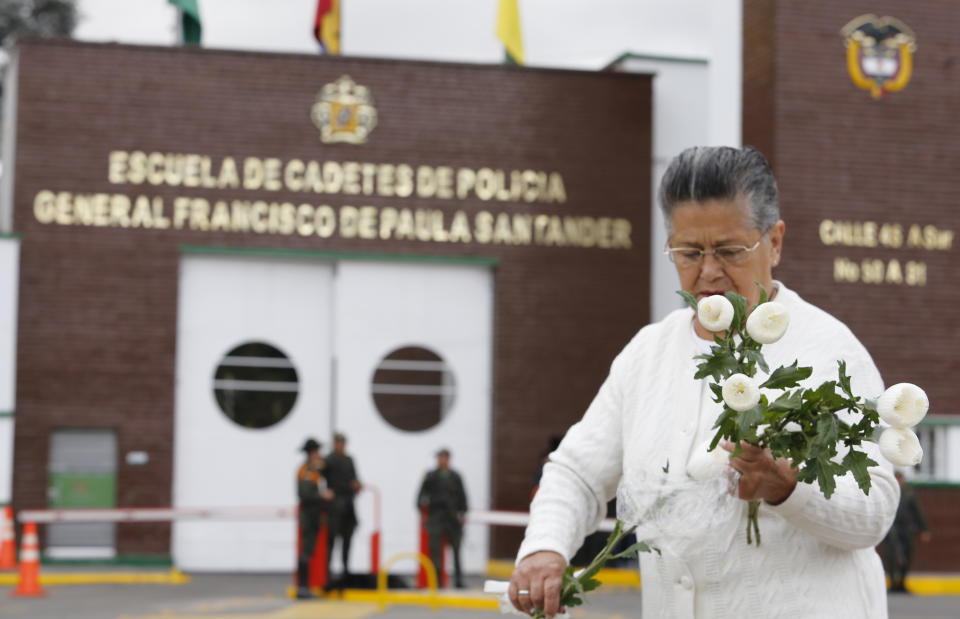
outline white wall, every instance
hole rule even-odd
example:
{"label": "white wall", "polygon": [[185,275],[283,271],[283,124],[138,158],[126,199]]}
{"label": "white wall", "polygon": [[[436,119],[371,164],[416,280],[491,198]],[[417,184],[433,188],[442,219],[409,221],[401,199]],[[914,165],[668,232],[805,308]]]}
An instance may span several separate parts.
{"label": "white wall", "polygon": [[656,321],[683,304],[676,292],[680,287],[674,266],[661,254],[667,239],[665,224],[656,199],[659,182],[671,158],[684,149],[696,145],[726,145],[739,146],[741,142],[741,33],[741,6],[738,0],[714,0],[704,12],[708,28],[704,33],[701,48],[691,45],[685,49],[695,53],[682,53],[673,56],[631,53],[616,64],[617,71],[653,73],[653,155],[651,217],[651,289],[650,302],[651,320]]}
{"label": "white wall", "polygon": [[[657,202],[659,182],[671,158],[687,147],[708,143],[711,134],[709,102],[712,66],[706,58],[671,59],[637,56],[629,56],[618,63],[617,69],[621,71],[653,74],[653,144],[651,182],[651,279],[650,312],[652,321],[658,320],[681,305],[681,298],[674,292],[680,288],[676,271],[672,263],[661,253],[667,241],[665,222]],[[702,96],[690,96],[690,93],[702,93]]]}
{"label": "white wall", "polygon": [[10,237],[0,237],[0,504],[10,503],[11,498],[13,451],[13,439],[16,372],[16,351],[19,257],[19,239]]}

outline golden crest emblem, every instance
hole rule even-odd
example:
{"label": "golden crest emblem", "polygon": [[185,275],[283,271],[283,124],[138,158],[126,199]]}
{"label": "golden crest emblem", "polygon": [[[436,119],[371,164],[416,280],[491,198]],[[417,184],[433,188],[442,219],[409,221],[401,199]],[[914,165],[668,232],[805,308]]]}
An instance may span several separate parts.
{"label": "golden crest emblem", "polygon": [[347,75],[343,75],[334,82],[324,85],[311,109],[311,119],[320,132],[321,140],[325,143],[343,142],[357,144],[364,143],[377,124],[377,114],[369,89],[356,83]]}
{"label": "golden crest emblem", "polygon": [[848,72],[854,84],[860,89],[869,90],[873,99],[879,99],[888,93],[902,90],[908,83],[912,72],[913,54],[916,48],[915,37],[911,29],[899,20],[887,16],[880,18],[875,15],[867,14],[851,20],[841,31],[845,41]]}

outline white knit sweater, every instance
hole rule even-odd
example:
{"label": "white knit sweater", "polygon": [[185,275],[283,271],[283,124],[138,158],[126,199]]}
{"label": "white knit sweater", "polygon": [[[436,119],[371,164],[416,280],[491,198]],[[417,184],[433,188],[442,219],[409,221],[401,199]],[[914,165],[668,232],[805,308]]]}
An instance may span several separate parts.
{"label": "white knit sweater", "polygon": [[[828,501],[816,486],[800,482],[787,500],[776,506],[761,504],[759,522],[763,541],[759,547],[745,543],[745,508],[735,536],[729,544],[712,539],[682,555],[641,554],[643,619],[686,617],[717,619],[729,617],[878,619],[887,617],[885,582],[881,563],[874,549],[891,525],[899,499],[899,486],[873,443],[863,447],[882,466],[871,468],[872,490],[866,496],[850,475],[837,480],[837,490]],[[615,496],[621,477],[658,472],[669,461],[669,475],[685,475],[685,464],[696,434],[701,396],[701,381],[694,381],[696,345],[690,337],[691,309],[676,310],[662,321],[643,328],[614,360],[609,375],[581,421],[573,425],[544,470],[518,560],[538,550],[552,550],[569,559],[605,514],[606,501]],[[799,360],[801,365],[813,365],[814,373],[804,384],[807,388],[837,377],[837,359],[845,359],[855,394],[875,399],[884,389],[880,375],[867,351],[844,324],[780,284],[777,300],[789,309],[791,323],[785,337],[762,350],[771,369]]]}

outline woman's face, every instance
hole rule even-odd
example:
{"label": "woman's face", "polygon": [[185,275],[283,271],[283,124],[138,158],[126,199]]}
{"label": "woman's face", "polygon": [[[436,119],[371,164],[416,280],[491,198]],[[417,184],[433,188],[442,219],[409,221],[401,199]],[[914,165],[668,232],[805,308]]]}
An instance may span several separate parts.
{"label": "woman's face", "polygon": [[[708,250],[726,246],[738,246],[751,247],[760,240],[759,246],[736,264],[725,263],[712,254],[705,254],[698,264],[690,266],[675,264],[683,290],[693,294],[698,300],[711,295],[734,291],[747,299],[750,308],[759,302],[760,291],[756,284],[761,284],[768,292],[772,293],[772,268],[779,263],[785,226],[782,220],[777,222],[765,236],[761,230],[751,226],[746,198],[739,197],[733,200],[710,200],[703,202],[682,202],[674,207],[671,218],[673,232],[668,241],[670,248],[687,247]],[[698,334],[703,328],[696,322]]]}

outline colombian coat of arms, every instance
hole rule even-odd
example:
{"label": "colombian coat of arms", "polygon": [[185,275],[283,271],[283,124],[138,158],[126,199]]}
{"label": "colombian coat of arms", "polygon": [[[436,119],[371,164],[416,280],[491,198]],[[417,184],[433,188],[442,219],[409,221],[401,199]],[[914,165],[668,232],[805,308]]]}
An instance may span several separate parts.
{"label": "colombian coat of arms", "polygon": [[902,90],[909,82],[913,65],[913,56],[916,46],[914,34],[904,23],[894,18],[886,16],[881,18],[868,13],[852,20],[841,31],[844,38],[848,72],[853,83],[860,89],[868,90],[874,99],[879,99],[888,93]]}

